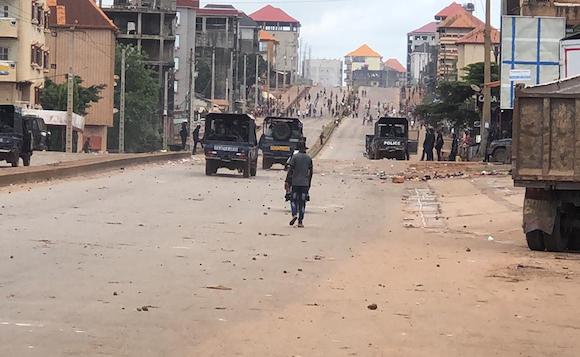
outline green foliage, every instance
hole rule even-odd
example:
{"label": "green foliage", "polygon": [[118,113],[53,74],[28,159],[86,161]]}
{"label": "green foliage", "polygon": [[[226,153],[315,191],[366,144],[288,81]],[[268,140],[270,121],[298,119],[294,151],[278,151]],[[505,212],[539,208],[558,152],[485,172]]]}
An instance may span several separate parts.
{"label": "green foliage", "polygon": [[435,91],[435,97],[428,103],[416,107],[415,114],[425,120],[427,124],[436,127],[446,123],[455,128],[463,128],[473,126],[473,123],[479,119],[479,115],[475,110],[475,105],[472,99],[474,93],[469,84],[462,82],[451,82],[443,81],[438,84]]}
{"label": "green foliage", "polygon": [[[125,106],[125,151],[130,152],[147,152],[159,150],[162,145],[161,125],[159,100],[160,86],[156,78],[156,74],[144,64],[145,57],[136,47],[126,46],[126,83]],[[110,146],[118,147],[118,137],[119,115],[118,112],[115,117],[115,127],[109,130],[109,140]],[[117,46],[115,72],[120,79],[121,69],[121,46]],[[115,107],[120,109],[120,94],[121,86],[119,80],[115,90]]]}
{"label": "green foliage", "polygon": [[[476,93],[471,87],[473,84],[483,89],[484,79],[484,62],[470,64],[464,68],[465,74],[462,81],[442,81],[438,83],[435,89],[433,97],[426,98],[424,104],[417,107],[415,111],[416,115],[422,118],[430,125],[437,127],[444,123],[448,123],[452,127],[459,129],[467,128],[473,126],[474,122],[480,119],[480,114],[477,109],[478,105],[473,97]],[[496,64],[492,64],[492,71],[491,82],[500,80],[499,73],[499,66]],[[492,88],[492,96],[499,96],[499,88]]]}
{"label": "green foliage", "polygon": [[[82,86],[83,81],[79,76],[75,76],[73,83],[73,112],[83,116],[87,114],[88,109],[92,103],[97,103],[101,98],[100,93],[107,86],[103,84],[86,87]],[[67,111],[67,92],[68,85],[66,81],[64,83],[58,84],[49,79],[47,79],[40,95],[40,99],[42,107],[47,110],[52,110]]]}

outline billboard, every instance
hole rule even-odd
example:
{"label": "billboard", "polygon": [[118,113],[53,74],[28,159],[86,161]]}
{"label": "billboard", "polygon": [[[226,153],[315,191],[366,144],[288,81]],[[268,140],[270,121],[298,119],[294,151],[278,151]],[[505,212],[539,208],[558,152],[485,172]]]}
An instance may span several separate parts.
{"label": "billboard", "polygon": [[535,85],[560,79],[560,42],[566,33],[566,18],[544,17],[510,16],[502,16],[502,22],[501,99],[501,109],[513,109],[515,86],[519,83],[524,83],[528,85]]}

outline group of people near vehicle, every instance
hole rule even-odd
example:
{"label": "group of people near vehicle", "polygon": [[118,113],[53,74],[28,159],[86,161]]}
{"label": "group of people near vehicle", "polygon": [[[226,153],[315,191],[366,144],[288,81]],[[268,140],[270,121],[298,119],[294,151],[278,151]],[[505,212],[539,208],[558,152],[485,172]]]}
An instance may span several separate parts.
{"label": "group of people near vehicle", "polygon": [[453,161],[457,161],[458,157],[463,160],[467,161],[469,153],[469,148],[473,145],[473,141],[469,131],[465,131],[463,136],[460,140],[455,132],[451,134],[451,146],[449,154],[446,160],[443,155],[443,149],[445,142],[442,129],[435,131],[435,128],[427,127],[423,145],[423,151],[421,161],[435,161],[434,149],[437,155],[437,161]]}
{"label": "group of people near vehicle", "polygon": [[[192,154],[195,155],[196,153],[198,144],[200,144],[202,149],[204,146],[203,139],[200,135],[201,125],[197,124],[192,133],[193,145]],[[189,135],[187,123],[183,122],[179,133],[181,138],[182,150],[185,150],[186,148],[187,139]]]}

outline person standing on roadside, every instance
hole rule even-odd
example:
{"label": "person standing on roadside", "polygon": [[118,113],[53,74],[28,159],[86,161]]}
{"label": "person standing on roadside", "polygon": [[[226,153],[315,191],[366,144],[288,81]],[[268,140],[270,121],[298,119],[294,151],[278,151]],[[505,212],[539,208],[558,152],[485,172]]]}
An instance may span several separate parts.
{"label": "person standing on roadside", "polygon": [[443,160],[442,151],[444,144],[443,134],[442,134],[441,130],[438,130],[435,144],[435,148],[437,153],[437,161],[441,161]]}
{"label": "person standing on roadside", "polygon": [[310,190],[313,174],[313,163],[311,158],[306,152],[307,149],[305,141],[301,141],[298,145],[298,150],[299,152],[293,155],[289,163],[289,171],[287,175],[286,184],[291,186],[291,196],[292,218],[289,224],[292,226],[298,221],[298,227],[303,229],[304,225],[303,223],[306,203],[309,199],[309,188]]}
{"label": "person standing on roadside", "polygon": [[[200,136],[199,138],[201,125],[198,124],[195,129],[194,129],[192,134],[193,142],[193,147],[192,154],[195,156],[198,143],[201,143]],[[203,144],[201,144],[202,149],[203,148]]]}
{"label": "person standing on roadside", "polygon": [[187,122],[183,122],[179,133],[181,138],[182,146],[182,150],[185,150],[188,136],[189,132],[188,134]]}

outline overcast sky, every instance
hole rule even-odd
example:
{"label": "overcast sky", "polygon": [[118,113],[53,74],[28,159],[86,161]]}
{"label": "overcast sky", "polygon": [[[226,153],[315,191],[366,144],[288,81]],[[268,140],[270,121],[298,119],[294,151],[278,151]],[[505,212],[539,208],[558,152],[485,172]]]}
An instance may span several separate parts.
{"label": "overcast sky", "polygon": [[[405,64],[406,60],[406,34],[411,31],[433,20],[433,15],[453,1],[451,0],[273,0],[269,1],[249,0],[217,1],[202,1],[202,6],[208,3],[229,3],[249,14],[267,4],[282,8],[289,14],[302,23],[301,37],[312,49],[312,58],[339,58],[364,43],[368,44],[385,58],[395,57]],[[499,28],[500,16],[500,0],[492,0],[493,25]],[[485,0],[472,0],[476,8],[476,15],[484,21]]]}
{"label": "overcast sky", "polygon": [[[302,23],[301,38],[312,49],[312,58],[341,58],[347,53],[366,43],[381,54],[386,59],[393,57],[399,59],[401,63],[406,64],[406,34],[411,31],[433,20],[433,15],[453,1],[451,0],[272,0],[268,1],[256,0],[239,0],[223,1],[215,0],[205,1],[201,0],[202,6],[209,3],[232,4],[237,8],[249,14],[268,4],[281,8]],[[495,27],[499,28],[500,18],[500,0],[492,0],[492,20]],[[470,0],[476,5],[476,15],[484,21],[484,12],[485,0]],[[113,0],[104,0],[105,4]],[[456,1],[462,3],[468,1]]]}

